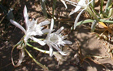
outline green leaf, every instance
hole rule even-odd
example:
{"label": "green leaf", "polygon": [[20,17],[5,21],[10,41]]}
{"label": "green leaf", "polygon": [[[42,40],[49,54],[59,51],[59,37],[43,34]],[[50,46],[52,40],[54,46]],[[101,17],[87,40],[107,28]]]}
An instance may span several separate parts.
{"label": "green leaf", "polygon": [[113,8],[110,8],[108,16],[108,18],[112,16],[113,14]]}
{"label": "green leaf", "polygon": [[95,21],[91,19],[88,19],[81,21],[77,23],[77,26],[87,23],[89,23]]}
{"label": "green leaf", "polygon": [[56,5],[57,0],[53,0],[53,7],[52,11],[53,17],[54,19],[54,12]]}
{"label": "green leaf", "polygon": [[[76,26],[77,26],[87,23],[89,23],[95,21],[91,19],[88,19],[78,22]],[[72,26],[71,29],[72,31],[74,28],[74,26]]]}
{"label": "green leaf", "polygon": [[95,0],[93,0],[91,3],[91,4],[94,9],[95,5]]}
{"label": "green leaf", "polygon": [[108,23],[112,23],[113,25],[113,21],[102,19],[100,19],[100,22]]}
{"label": "green leaf", "polygon": [[103,10],[103,6],[104,0],[101,0],[100,9],[100,13],[101,15],[103,11],[101,10]]}
{"label": "green leaf", "polygon": [[106,14],[108,11],[108,9],[112,2],[112,0],[108,0],[106,5],[105,12]]}
{"label": "green leaf", "polygon": [[98,21],[96,20],[94,20],[91,26],[91,32],[93,32],[95,28],[96,24]]}
{"label": "green leaf", "polygon": [[46,5],[45,4],[45,0],[41,0],[41,3],[42,11],[45,17],[49,17],[47,15]]}

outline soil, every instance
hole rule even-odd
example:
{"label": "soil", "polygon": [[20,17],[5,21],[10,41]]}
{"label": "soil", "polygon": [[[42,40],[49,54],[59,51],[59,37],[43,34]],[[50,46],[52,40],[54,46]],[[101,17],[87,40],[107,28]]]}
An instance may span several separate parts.
{"label": "soil", "polygon": [[[99,33],[97,29],[95,32],[91,32],[91,30],[87,27],[90,27],[91,24],[90,23],[83,25],[78,26],[76,29],[77,30],[71,30],[75,17],[76,19],[77,14],[73,14],[70,18],[68,15],[72,9],[74,9],[75,8],[67,3],[69,9],[65,9],[64,5],[59,1],[58,0],[57,5],[55,11],[55,15],[56,19],[54,28],[57,29],[63,26],[65,27],[64,31],[62,31],[63,34],[68,35],[68,37],[67,39],[71,41],[74,44],[70,45],[65,45],[67,46],[63,47],[63,50],[67,52],[68,54],[67,56],[63,56],[63,60],[61,64],[57,61],[55,57],[51,57],[48,55],[37,51],[30,48],[28,48],[29,52],[33,54],[33,55],[36,59],[38,61],[49,68],[50,71],[113,71],[113,64],[112,53],[111,53],[113,45],[112,46],[112,42],[109,41],[102,38],[99,39],[98,35],[99,35],[104,31],[100,32]],[[35,63],[27,54],[22,63],[19,67],[15,67],[12,65],[11,58],[11,51],[13,46],[21,39],[24,34],[21,30],[12,25],[7,18],[4,18],[0,24],[0,71],[43,71],[43,69],[36,64]],[[24,5],[26,5],[28,9],[28,12],[30,19],[34,19],[32,18],[38,19],[38,23],[46,19],[43,15],[42,11],[41,10],[40,2],[36,0],[32,1],[33,0],[20,0],[20,2],[15,5],[13,13],[14,13],[14,19],[19,23],[24,26],[23,10]],[[15,2],[16,1],[8,0],[10,2],[8,2],[4,0],[2,1],[1,1],[5,7],[10,8]],[[52,4],[53,3],[49,2],[49,6],[47,3],[48,11],[48,16],[49,16],[48,20],[51,20]],[[18,60],[18,56],[19,52],[16,48],[13,53],[14,58],[17,58],[14,60]],[[2,11],[1,9],[0,12],[0,20],[5,16]],[[86,19],[86,17],[82,17],[86,14],[84,13],[80,18],[80,20],[82,20]],[[47,45],[46,47],[45,45],[44,49],[48,49]]]}

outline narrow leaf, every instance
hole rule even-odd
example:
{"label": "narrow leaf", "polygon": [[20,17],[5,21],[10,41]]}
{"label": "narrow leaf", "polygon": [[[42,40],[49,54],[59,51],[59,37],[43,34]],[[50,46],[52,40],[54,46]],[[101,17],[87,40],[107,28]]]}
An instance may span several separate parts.
{"label": "narrow leaf", "polygon": [[88,20],[85,20],[78,22],[76,26],[77,26],[87,23],[93,22],[95,20],[90,19],[86,19]]}
{"label": "narrow leaf", "polygon": [[45,4],[45,0],[41,0],[41,3],[42,11],[45,17],[49,17],[47,15],[46,5]]}
{"label": "narrow leaf", "polygon": [[91,31],[93,32],[97,23],[97,19],[96,21],[95,19],[91,26]]}
{"label": "narrow leaf", "polygon": [[113,24],[113,21],[110,20],[100,19],[100,22],[109,23]]}

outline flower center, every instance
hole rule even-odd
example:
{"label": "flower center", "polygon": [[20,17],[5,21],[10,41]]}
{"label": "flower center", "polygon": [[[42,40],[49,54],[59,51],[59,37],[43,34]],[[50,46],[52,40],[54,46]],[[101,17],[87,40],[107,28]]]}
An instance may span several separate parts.
{"label": "flower center", "polygon": [[53,34],[50,35],[50,41],[54,42],[52,43],[57,43],[59,39],[59,36],[58,35],[53,33]]}

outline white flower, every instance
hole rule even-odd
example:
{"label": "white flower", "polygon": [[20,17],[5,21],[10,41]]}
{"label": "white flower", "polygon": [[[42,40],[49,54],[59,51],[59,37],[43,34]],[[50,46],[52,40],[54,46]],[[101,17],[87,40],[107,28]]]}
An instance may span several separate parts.
{"label": "white flower", "polygon": [[44,40],[47,45],[49,46],[50,56],[54,55],[53,54],[53,49],[54,47],[57,51],[58,50],[59,53],[63,55],[67,55],[59,48],[62,44],[63,47],[65,44],[71,44],[73,43],[67,40],[64,40],[64,37],[66,36],[62,36],[60,32],[65,28],[63,27],[62,27],[58,30],[57,31],[52,33],[54,23],[54,19],[52,19],[51,22],[51,26],[48,34],[45,40]]}
{"label": "white flower", "polygon": [[76,3],[75,3],[69,0],[61,0],[61,1],[64,5],[67,10],[67,6],[65,2],[66,2],[66,1],[70,3],[70,4],[76,6],[73,4],[78,4]]}
{"label": "white flower", "polygon": [[11,19],[10,20],[11,23],[20,29],[25,33],[24,41],[25,41],[26,43],[29,38],[35,41],[36,42],[37,42],[41,45],[45,45],[45,43],[38,39],[33,36],[39,35],[40,36],[44,33],[48,32],[50,30],[46,29],[48,30],[43,29],[45,30],[41,30],[44,28],[41,26],[49,24],[50,22],[46,20],[47,21],[40,22],[42,23],[37,24],[37,20],[34,20],[34,18],[31,22],[29,19],[26,6],[25,5],[23,13],[25,21],[26,30],[18,23],[15,21]]}
{"label": "white flower", "polygon": [[[71,15],[76,12],[80,10],[82,7],[85,11],[85,8],[86,10],[89,5],[93,0],[90,1],[90,3],[89,0],[84,0],[80,0],[77,5],[75,9],[71,12],[70,13],[69,15]],[[89,2],[85,2],[87,1],[88,1]]]}
{"label": "white flower", "polygon": [[69,15],[71,15],[75,13],[76,12],[77,12],[82,8],[83,8],[79,14],[77,16],[74,23],[74,30],[76,27],[76,25],[79,18],[83,11],[86,10],[89,5],[93,0],[90,1],[90,3],[89,0],[87,0],[88,1],[87,3],[86,1],[86,0],[82,0],[80,0],[77,5],[75,9],[71,12],[70,13]]}
{"label": "white flower", "polygon": [[64,0],[61,0],[61,1],[64,5],[67,10],[67,6]]}

